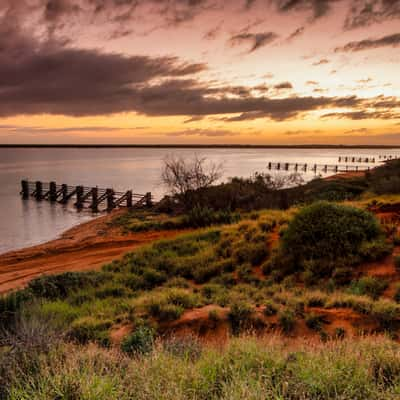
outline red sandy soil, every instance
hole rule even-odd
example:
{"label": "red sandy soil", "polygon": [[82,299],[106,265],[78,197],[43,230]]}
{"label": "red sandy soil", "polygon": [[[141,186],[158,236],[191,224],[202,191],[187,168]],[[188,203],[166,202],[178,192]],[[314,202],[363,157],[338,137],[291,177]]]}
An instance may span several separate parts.
{"label": "red sandy soil", "polygon": [[43,274],[53,274],[68,271],[79,271],[96,269],[107,263],[119,258],[125,253],[156,240],[173,237],[180,233],[179,231],[164,231],[123,234],[119,228],[108,225],[112,218],[124,211],[117,211],[77,226],[65,232],[60,238],[44,244],[0,255],[0,293],[24,287],[32,279]]}
{"label": "red sandy soil", "polygon": [[357,178],[361,178],[365,176],[365,172],[363,171],[355,171],[353,172],[344,172],[340,173],[324,178],[326,180],[348,179]]}

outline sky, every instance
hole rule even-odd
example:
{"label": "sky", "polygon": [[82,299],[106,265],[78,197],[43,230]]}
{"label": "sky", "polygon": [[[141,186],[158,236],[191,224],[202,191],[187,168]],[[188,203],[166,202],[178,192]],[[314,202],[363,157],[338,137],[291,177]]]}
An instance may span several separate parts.
{"label": "sky", "polygon": [[68,0],[0,0],[0,144],[285,144],[345,144],[400,145],[400,0]]}

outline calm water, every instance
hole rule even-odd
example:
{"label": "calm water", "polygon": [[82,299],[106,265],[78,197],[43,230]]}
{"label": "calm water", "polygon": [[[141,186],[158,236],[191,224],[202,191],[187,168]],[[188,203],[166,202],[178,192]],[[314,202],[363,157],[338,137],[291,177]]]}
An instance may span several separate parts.
{"label": "calm water", "polygon": [[[117,190],[133,189],[136,193],[144,193],[150,191],[157,197],[162,196],[164,189],[160,183],[160,173],[163,159],[168,153],[190,157],[194,154],[206,157],[210,160],[224,163],[224,177],[239,176],[249,176],[256,172],[265,172],[268,161],[296,162],[305,162],[327,164],[336,164],[339,155],[357,155],[365,157],[376,157],[380,154],[400,155],[400,150],[358,150],[284,149],[204,149],[200,150],[188,149],[0,149],[0,253],[44,242],[56,237],[68,228],[93,217],[88,211],[78,213],[72,208],[50,203],[46,201],[38,202],[31,200],[22,200],[19,195],[21,179],[52,181],[74,185],[81,184],[87,186],[112,187]],[[314,175],[308,174],[306,178],[311,179]]]}

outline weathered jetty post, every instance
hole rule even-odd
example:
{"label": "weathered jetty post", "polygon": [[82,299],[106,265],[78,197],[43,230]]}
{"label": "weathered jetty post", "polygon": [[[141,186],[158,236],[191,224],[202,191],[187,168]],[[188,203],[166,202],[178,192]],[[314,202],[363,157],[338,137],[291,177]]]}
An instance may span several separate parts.
{"label": "weathered jetty post", "polygon": [[68,199],[68,186],[66,184],[62,184],[61,187],[61,198],[60,203],[65,204],[67,203]]}
{"label": "weathered jetty post", "polygon": [[114,199],[114,193],[113,189],[106,189],[106,195],[107,211],[110,211],[115,208]]}
{"label": "weathered jetty post", "polygon": [[130,190],[126,192],[126,205],[128,208],[132,208],[133,206],[133,194],[131,190]]}
{"label": "weathered jetty post", "polygon": [[36,181],[35,184],[35,190],[34,194],[36,199],[38,200],[42,200],[43,196],[43,189],[42,182],[40,181]]}
{"label": "weathered jetty post", "polygon": [[29,182],[25,180],[22,180],[21,183],[22,191],[21,189],[21,194],[23,199],[28,199],[29,197]]}
{"label": "weathered jetty post", "polygon": [[20,194],[24,200],[32,197],[38,200],[47,200],[53,202],[58,202],[62,204],[67,204],[69,200],[75,197],[74,205],[79,211],[83,208],[89,208],[94,212],[98,212],[101,205],[105,205],[105,209],[109,211],[119,207],[135,208],[152,207],[153,205],[151,191],[144,194],[139,194],[135,193],[131,190],[124,192],[117,192],[110,188],[106,189],[99,188],[95,186],[88,187],[84,186],[69,186],[66,184],[58,184],[54,181],[42,183],[41,181],[31,182],[27,180],[21,180],[21,189]]}
{"label": "weathered jetty post", "polygon": [[57,199],[57,187],[56,182],[52,181],[49,184],[49,199],[51,202],[55,202]]}
{"label": "weathered jetty post", "polygon": [[152,199],[151,192],[147,192],[145,196],[146,197],[145,204],[146,202],[146,207],[147,207],[151,208],[153,204],[152,201]]}
{"label": "weathered jetty post", "polygon": [[76,201],[75,206],[79,209],[81,209],[83,206],[83,201],[84,187],[82,186],[77,186],[76,189]]}
{"label": "weathered jetty post", "polygon": [[93,212],[98,212],[98,189],[99,188],[95,187],[91,189],[91,194],[92,200],[90,208],[91,208]]}

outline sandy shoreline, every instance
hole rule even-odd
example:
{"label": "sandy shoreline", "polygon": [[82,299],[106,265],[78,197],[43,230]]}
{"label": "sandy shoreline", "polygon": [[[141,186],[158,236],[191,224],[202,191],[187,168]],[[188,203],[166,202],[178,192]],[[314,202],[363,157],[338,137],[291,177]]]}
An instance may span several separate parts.
{"label": "sandy shoreline", "polygon": [[5,253],[0,255],[0,294],[23,287],[32,279],[43,274],[51,274],[69,271],[82,271],[100,268],[104,264],[120,257],[130,251],[159,239],[173,237],[181,232],[175,231],[166,231],[123,234],[118,227],[110,227],[109,222],[117,215],[126,211],[124,210],[117,210],[107,215],[102,216],[76,226],[63,233],[59,238],[42,244]]}

